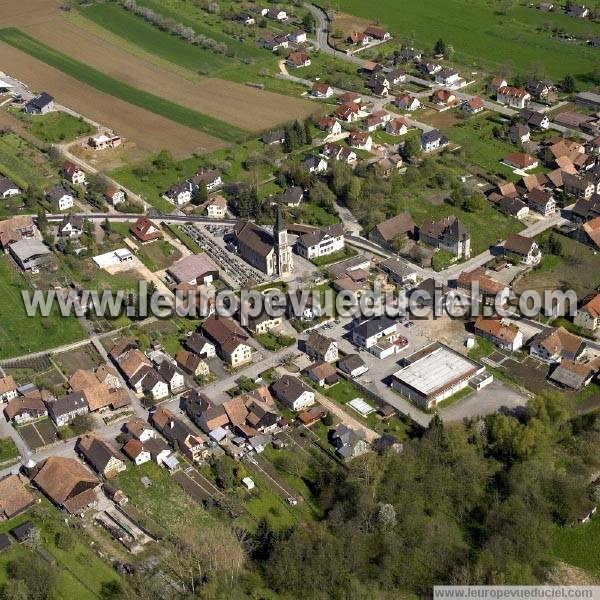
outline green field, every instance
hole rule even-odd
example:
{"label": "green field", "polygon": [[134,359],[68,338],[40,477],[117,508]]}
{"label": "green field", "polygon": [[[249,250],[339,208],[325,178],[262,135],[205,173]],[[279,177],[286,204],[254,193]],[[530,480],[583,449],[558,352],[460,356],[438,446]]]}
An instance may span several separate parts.
{"label": "green field", "polygon": [[223,55],[201,48],[172,35],[154,26],[116,4],[104,3],[82,7],[82,14],[99,25],[108,28],[114,34],[124,38],[148,52],[159,56],[173,63],[196,72],[209,75],[218,73],[222,69],[233,66],[236,61]]}
{"label": "green field", "polygon": [[[218,42],[225,43],[230,50],[239,58],[251,58],[264,57],[267,52],[250,44],[239,41],[224,31],[226,28],[239,31],[242,27],[226,22],[224,18],[218,15],[212,15],[200,8],[197,3],[186,0],[141,0],[137,0],[137,5],[147,7],[158,13],[170,18],[177,22],[194,29],[196,33],[204,35]],[[221,2],[221,10],[224,11],[224,2]]]}
{"label": "green field", "polygon": [[596,514],[589,523],[582,525],[576,525],[572,527],[555,527],[553,534],[552,553],[557,558],[567,563],[584,569],[594,576],[600,576],[600,518]]}
{"label": "green field", "polygon": [[107,75],[56,50],[30,37],[17,29],[10,28],[0,30],[0,39],[18,49],[80,81],[114,97],[149,111],[183,125],[208,134],[228,142],[233,142],[245,136],[247,132],[237,127],[134,87]]}
{"label": "green field", "polygon": [[44,154],[30,145],[16,134],[9,132],[0,136],[0,173],[14,181],[20,188],[25,189],[32,186],[44,189],[52,184],[57,178],[57,174]]}
{"label": "green field", "polygon": [[[518,71],[525,72],[534,64],[543,64],[549,76],[558,80],[569,73],[577,77],[584,86],[590,87],[588,78],[598,64],[598,50],[582,43],[562,42],[551,37],[551,30],[555,27],[583,37],[592,37],[600,35],[600,25],[589,20],[571,18],[560,12],[544,13],[530,6],[516,5],[508,9],[507,14],[500,14],[500,3],[487,0],[404,0],[399,7],[397,0],[380,0],[375,3],[362,0],[339,0],[335,5],[335,9],[365,18],[375,20],[389,27],[398,47],[403,42],[429,50],[440,37],[455,49],[453,60],[475,68],[487,67],[491,70],[503,64],[512,63]],[[319,3],[326,6],[323,0]]]}
{"label": "green field", "polygon": [[[520,147],[514,144],[507,138],[494,138],[492,131],[495,125],[506,132],[508,126],[496,116],[487,116],[470,118],[451,127],[443,129],[443,133],[449,138],[450,142],[460,145],[464,150],[469,161],[480,166],[490,173],[514,182],[519,180],[521,176],[514,174],[512,169],[500,162],[510,153],[523,151]],[[528,171],[532,173],[546,170],[542,167]]]}
{"label": "green field", "polygon": [[73,316],[66,318],[61,317],[56,310],[47,318],[37,315],[33,317],[27,317],[21,294],[21,289],[28,289],[28,285],[22,276],[14,270],[7,257],[0,257],[0,296],[2,300],[2,309],[0,313],[0,358],[6,358],[43,350],[67,344],[84,338],[85,334],[77,318]]}
{"label": "green field", "polygon": [[80,137],[94,132],[95,128],[81,118],[78,118],[61,111],[57,111],[39,116],[33,116],[20,113],[19,116],[26,125],[30,132],[43,141],[48,143],[67,142],[71,141]]}

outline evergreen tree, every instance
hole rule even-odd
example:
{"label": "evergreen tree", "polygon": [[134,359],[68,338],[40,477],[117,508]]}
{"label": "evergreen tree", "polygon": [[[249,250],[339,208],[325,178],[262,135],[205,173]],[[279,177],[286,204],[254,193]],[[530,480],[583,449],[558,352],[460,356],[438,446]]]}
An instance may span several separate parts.
{"label": "evergreen tree", "polygon": [[309,120],[304,121],[304,135],[305,143],[308,145],[312,144],[313,140],[311,130],[311,125]]}

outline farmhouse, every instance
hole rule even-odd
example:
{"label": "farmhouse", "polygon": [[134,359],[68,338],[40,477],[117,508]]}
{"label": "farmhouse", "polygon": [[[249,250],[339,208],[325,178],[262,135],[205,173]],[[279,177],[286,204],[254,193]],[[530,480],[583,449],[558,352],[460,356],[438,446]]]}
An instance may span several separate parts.
{"label": "farmhouse", "polygon": [[252,348],[247,344],[248,336],[235,321],[229,318],[212,315],[201,324],[202,331],[213,343],[220,357],[225,360],[234,367],[250,362],[252,359]]}
{"label": "farmhouse", "polygon": [[52,401],[47,403],[48,413],[51,418],[59,428],[60,427],[67,425],[78,416],[89,413],[89,405],[82,392],[73,392],[65,396],[60,397]]}
{"label": "farmhouse", "polygon": [[78,451],[97,473],[107,478],[115,477],[118,473],[126,469],[125,462],[117,454],[110,444],[100,437],[95,433],[86,433],[78,440],[76,448]]}
{"label": "farmhouse", "polygon": [[565,359],[557,365],[549,376],[551,380],[563,387],[575,390],[579,390],[587,386],[598,373],[600,366],[597,360],[583,363],[580,363]]}
{"label": "farmhouse", "polygon": [[596,331],[600,325],[600,294],[596,294],[596,295],[585,300],[584,304],[578,309],[573,322],[578,326],[591,331]]}
{"label": "farmhouse", "polygon": [[36,115],[44,115],[54,110],[54,98],[44,91],[42,93],[28,101],[24,106],[24,110],[27,114]]}
{"label": "farmhouse", "polygon": [[435,407],[440,402],[450,397],[468,386],[471,379],[478,375],[483,375],[485,368],[448,347],[440,343],[435,343],[429,346],[405,359],[406,365],[393,374],[391,386],[423,409],[429,410]]}
{"label": "farmhouse", "polygon": [[562,327],[554,328],[550,327],[545,330],[534,337],[530,346],[530,354],[535,357],[545,362],[552,363],[558,363],[565,359],[574,361],[581,357],[586,351],[585,343],[577,336],[572,334]]}
{"label": "farmhouse", "polygon": [[384,41],[389,40],[391,36],[388,31],[380,27],[374,25],[370,25],[364,30],[364,34],[369,37],[377,40]]}
{"label": "farmhouse", "polygon": [[596,184],[590,179],[588,177],[575,175],[565,172],[564,171],[562,176],[563,182],[563,188],[564,192],[579,199],[583,199],[589,201],[594,193],[596,192]]}
{"label": "farmhouse", "polygon": [[556,212],[556,202],[554,197],[551,192],[545,191],[535,187],[527,196],[527,201],[530,207],[544,216],[548,216]]}
{"label": "farmhouse", "polygon": [[485,319],[479,316],[475,324],[475,333],[491,341],[500,348],[514,352],[522,347],[523,343],[523,335],[518,326],[512,323],[506,323],[501,319]]}
{"label": "farmhouse", "polygon": [[338,358],[338,346],[337,341],[324,335],[317,331],[312,330],[310,333],[306,342],[305,352],[312,359],[316,361],[335,362]]}
{"label": "farmhouse", "polygon": [[417,227],[409,212],[403,212],[378,224],[368,234],[368,239],[373,242],[386,247],[393,248],[394,243],[398,240],[402,240],[409,237],[412,238],[416,237]]}
{"label": "farmhouse", "polygon": [[541,260],[541,252],[538,245],[534,239],[522,236],[518,234],[512,234],[508,236],[504,246],[504,254],[509,258],[517,261],[528,266],[536,266]]}
{"label": "farmhouse", "polygon": [[70,514],[81,514],[89,507],[94,506],[97,502],[96,490],[99,485],[99,480],[75,459],[57,456],[49,456],[44,462],[41,468],[33,480],[36,486],[56,505],[67,510]]}
{"label": "farmhouse", "polygon": [[509,198],[503,197],[498,201],[497,206],[502,212],[515,218],[522,219],[526,217],[529,212],[529,208],[523,201],[518,198]]}
{"label": "farmhouse", "polygon": [[295,245],[295,249],[298,254],[309,260],[334,253],[343,249],[345,245],[344,234],[343,228],[341,224],[334,224],[327,228],[323,229],[316,229],[312,232],[303,235],[298,238]]}
{"label": "farmhouse", "polygon": [[478,267],[471,271],[463,271],[458,277],[456,281],[456,288],[464,293],[471,298],[475,298],[480,302],[484,302],[488,304],[493,304],[498,301],[507,299],[510,291],[506,285],[488,276],[485,267]]}
{"label": "farmhouse", "polygon": [[469,258],[470,254],[470,234],[458,219],[453,216],[448,216],[443,218],[438,221],[430,220],[425,221],[421,227],[419,233],[419,240],[427,244],[452,253],[460,258]]}
{"label": "farmhouse", "polygon": [[40,395],[32,395],[34,394],[17,397],[9,400],[4,410],[7,421],[12,421],[19,425],[41,418],[48,415],[47,409]]}

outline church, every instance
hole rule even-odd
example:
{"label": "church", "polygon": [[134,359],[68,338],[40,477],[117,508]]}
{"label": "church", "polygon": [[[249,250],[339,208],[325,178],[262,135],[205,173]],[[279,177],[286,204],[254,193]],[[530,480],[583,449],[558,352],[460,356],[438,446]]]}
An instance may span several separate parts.
{"label": "church", "polygon": [[290,274],[294,269],[293,261],[292,248],[288,241],[288,233],[283,218],[281,207],[278,203],[275,226],[272,234],[254,223],[247,221],[239,221],[235,227],[235,233],[239,254],[249,264],[269,276],[284,276]]}

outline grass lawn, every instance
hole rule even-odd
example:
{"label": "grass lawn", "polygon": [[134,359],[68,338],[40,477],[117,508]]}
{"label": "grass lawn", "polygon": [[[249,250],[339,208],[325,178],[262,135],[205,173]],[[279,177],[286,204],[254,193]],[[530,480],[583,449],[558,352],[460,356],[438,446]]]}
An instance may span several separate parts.
{"label": "grass lawn", "polygon": [[[551,37],[551,30],[555,27],[588,38],[600,35],[600,26],[587,19],[576,19],[568,17],[558,8],[554,13],[545,13],[535,9],[536,5],[514,4],[502,15],[498,4],[481,0],[447,0],[442,3],[435,0],[405,0],[400,11],[396,0],[381,0],[376,3],[369,3],[362,0],[340,0],[335,9],[369,19],[375,19],[383,25],[387,26],[395,37],[396,46],[412,38],[410,45],[430,50],[440,37],[454,48],[453,60],[471,67],[487,67],[492,70],[502,64],[513,63],[518,71],[526,72],[534,62],[542,64],[550,77],[556,80],[563,78],[567,74],[572,74],[585,86],[590,87],[591,82],[587,79],[597,62],[597,52],[583,43],[565,43]],[[546,22],[551,28],[546,29]]]}
{"label": "grass lawn", "polygon": [[290,346],[295,343],[296,339],[295,337],[269,332],[264,334],[257,334],[255,338],[266,350],[273,351],[277,351],[283,348]]}
{"label": "grass lawn", "polygon": [[[236,28],[233,23],[227,23],[220,15],[212,15],[201,9],[198,5],[187,0],[170,0],[166,3],[162,0],[137,0],[138,5],[147,7],[186,26],[191,27],[198,33],[206,36],[218,42],[225,43],[231,51],[235,53],[236,57],[248,59],[254,59],[266,56],[268,52],[249,43],[237,40],[223,29],[228,26]],[[223,1],[221,3],[221,10],[225,9]],[[248,31],[240,27],[244,31]]]}
{"label": "grass lawn", "polygon": [[271,489],[266,482],[258,477],[255,472],[250,474],[251,478],[255,481],[256,486],[253,490],[246,492],[246,497],[244,502],[244,506],[248,511],[257,521],[265,517],[270,523],[272,527],[278,530],[283,530],[292,527],[296,522],[295,517],[290,510],[276,494]]}
{"label": "grass lawn", "polygon": [[[381,434],[386,433],[393,435],[400,440],[407,438],[407,432],[405,424],[399,418],[393,417],[387,420],[381,420],[374,412],[365,418],[351,407],[345,407],[346,412],[370,428]],[[322,394],[343,405],[356,398],[361,398],[371,405],[375,407],[374,402],[354,386],[352,382],[344,378],[340,377],[339,382],[328,388],[318,388]]]}
{"label": "grass lawn", "polygon": [[311,259],[312,263],[318,266],[325,266],[345,259],[356,255],[357,251],[353,248],[347,245],[343,249],[327,255],[326,256],[318,257]]}
{"label": "grass lawn", "polygon": [[0,438],[0,463],[11,461],[17,459],[19,456],[19,452],[12,438],[9,437],[5,438]]}
{"label": "grass lawn", "polygon": [[95,131],[94,127],[82,119],[61,111],[55,111],[45,115],[33,116],[19,113],[20,118],[23,120],[30,132],[40,139],[47,143],[66,142],[76,139],[87,134],[91,134]]}
{"label": "grass lawn", "polygon": [[584,569],[596,577],[600,577],[600,519],[596,514],[589,523],[581,525],[578,524],[572,527],[555,527],[552,536],[552,554],[557,558],[567,563]]}
{"label": "grass lawn", "polygon": [[309,201],[303,202],[299,206],[290,210],[290,219],[292,219],[296,222],[311,225],[325,227],[340,222],[339,216],[334,212],[330,212],[321,206]]}
{"label": "grass lawn", "polygon": [[85,333],[76,317],[61,317],[57,309],[53,310],[48,318],[38,315],[29,318],[26,313],[21,294],[21,289],[30,289],[24,276],[14,270],[7,257],[2,256],[0,260],[0,295],[2,299],[2,309],[0,313],[0,358],[8,358],[59,346],[85,338]]}
{"label": "grass lawn", "polygon": [[14,133],[6,132],[0,136],[0,173],[10,178],[24,190],[31,186],[45,189],[58,179],[56,170],[52,166],[45,155]]}
{"label": "grass lawn", "polygon": [[216,74],[222,69],[232,66],[236,61],[222,54],[218,54],[194,45],[186,41],[158,28],[136,15],[113,3],[101,3],[81,8],[82,14],[99,25],[109,28],[112,33],[124,38],[148,52],[195,72],[209,75]]}
{"label": "grass lawn", "polygon": [[110,95],[183,125],[214,136],[228,142],[234,142],[245,136],[247,132],[237,127],[134,87],[128,84],[109,76],[46,45],[41,43],[17,29],[9,28],[0,30],[0,39],[18,49],[80,81]]}
{"label": "grass lawn", "polygon": [[137,256],[147,268],[153,272],[162,270],[168,267],[181,257],[181,252],[165,240],[156,240],[150,244],[144,245],[140,245],[140,249]]}
{"label": "grass lawn", "polygon": [[[76,541],[74,547],[68,550],[62,550],[56,546],[56,534],[66,529],[61,520],[65,517],[44,498],[41,503],[26,513],[0,524],[0,532],[5,533],[30,518],[40,530],[40,544],[57,560],[55,568],[57,577],[54,593],[48,597],[52,600],[61,600],[65,598],[77,598],[83,600],[93,600],[98,598],[103,584],[120,578],[110,565],[95,554],[90,547],[85,533],[81,531],[76,533]],[[0,584],[6,583],[8,578],[6,570],[9,562],[26,556],[31,552],[28,548],[13,541],[11,547],[0,555]]]}
{"label": "grass lawn", "polygon": [[494,126],[505,127],[498,122],[498,116],[490,116],[476,117],[464,120],[455,125],[443,129],[444,134],[448,137],[451,142],[458,144],[463,148],[468,159],[475,164],[480,166],[491,173],[508,180],[517,181],[521,177],[514,174],[511,168],[501,163],[502,159],[510,153],[520,151],[509,139],[496,139],[492,133]]}
{"label": "grass lawn", "polygon": [[178,239],[194,254],[199,254],[203,252],[202,248],[200,247],[198,243],[181,230],[180,226],[176,225],[168,225],[168,231],[174,235]]}
{"label": "grass lawn", "polygon": [[[575,291],[580,299],[592,292],[600,285],[600,255],[596,254],[592,248],[565,236],[554,233],[561,242],[562,250],[562,256],[548,255],[544,254],[540,266],[526,273],[519,281],[515,288],[515,293],[519,294],[526,290],[535,290],[541,293],[545,290],[566,289],[571,289]],[[550,235],[550,231],[535,238],[541,244]]]}

